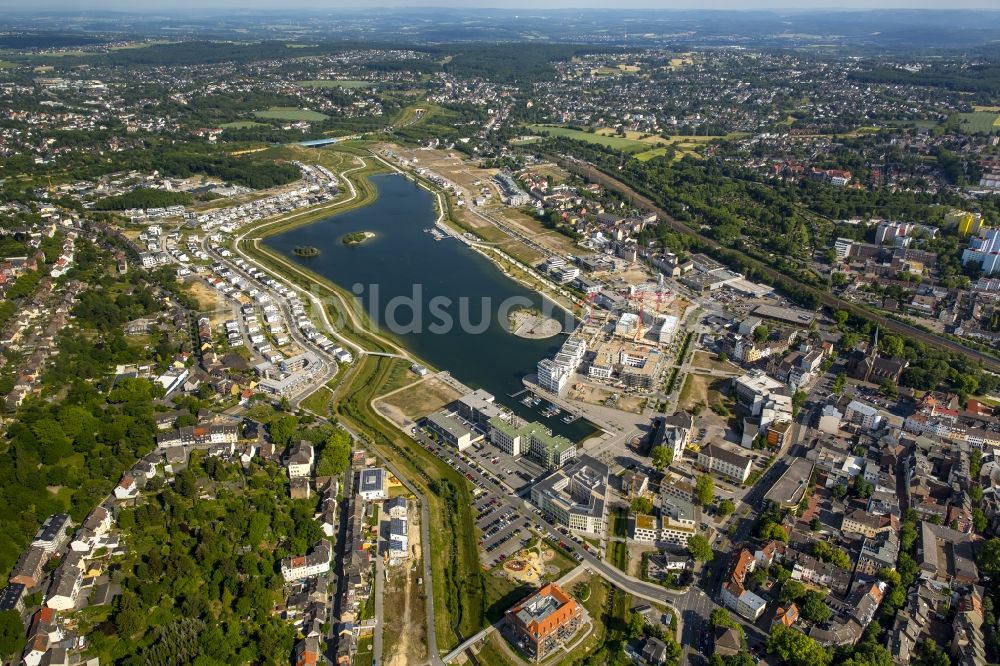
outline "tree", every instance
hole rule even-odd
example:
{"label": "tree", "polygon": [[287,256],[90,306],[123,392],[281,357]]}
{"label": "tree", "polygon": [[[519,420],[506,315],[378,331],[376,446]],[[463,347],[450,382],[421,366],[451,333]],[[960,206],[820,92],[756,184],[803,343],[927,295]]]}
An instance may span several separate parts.
{"label": "tree", "polygon": [[25,628],[23,624],[19,613],[15,610],[7,610],[0,612],[0,657],[11,657],[9,656],[20,654],[24,647],[25,643]]}
{"label": "tree", "polygon": [[977,555],[977,563],[982,572],[992,579],[996,579],[1000,574],[1000,538],[991,538],[981,547]]}
{"label": "tree", "polygon": [[270,425],[270,433],[272,442],[278,446],[285,447],[290,444],[295,434],[298,424],[298,418],[291,415],[277,417]]}
{"label": "tree", "polygon": [[119,636],[125,639],[130,639],[146,627],[146,618],[138,599],[134,594],[127,592],[121,596],[114,617],[114,622]]}
{"label": "tree", "polygon": [[817,623],[825,622],[832,616],[832,612],[825,602],[825,596],[821,593],[814,590],[809,590],[805,595],[800,605],[800,611],[802,618],[810,622]]}
{"label": "tree", "polygon": [[696,503],[702,506],[708,506],[714,499],[714,483],[710,475],[704,474],[697,478],[695,486],[695,499]]}
{"label": "tree", "polygon": [[808,591],[804,584],[796,580],[788,580],[783,584],[779,596],[779,600],[783,605],[803,598]]}
{"label": "tree", "polygon": [[197,491],[197,483],[194,475],[190,468],[185,468],[178,473],[175,477],[174,484],[174,488],[178,494],[189,499],[193,499]]}
{"label": "tree", "polygon": [[320,454],[316,470],[317,476],[334,476],[342,474],[348,467],[350,463],[351,445],[351,436],[345,431],[337,427],[326,440]]}
{"label": "tree", "polygon": [[633,612],[629,614],[628,627],[628,633],[630,638],[636,638],[642,634],[645,626],[645,620],[641,613]]}
{"label": "tree", "polygon": [[926,639],[917,645],[916,654],[916,658],[911,662],[918,666],[950,666],[951,660],[948,653],[944,652],[934,640]]}
{"label": "tree", "polygon": [[717,512],[719,516],[726,517],[732,514],[735,510],[735,506],[732,500],[728,499],[723,499],[719,504]]}
{"label": "tree", "polygon": [[788,538],[785,529],[779,524],[770,518],[766,518],[760,522],[757,528],[758,537],[762,540],[766,541],[771,540],[776,540],[786,542]]}
{"label": "tree", "polygon": [[711,611],[709,619],[709,625],[712,627],[737,628],[739,625],[725,608],[717,607]]}
{"label": "tree", "polygon": [[756,662],[746,649],[743,649],[735,655],[726,656],[722,659],[725,666],[756,666]]}
{"label": "tree", "polygon": [[672,463],[674,453],[673,448],[661,445],[653,447],[650,453],[654,467],[661,472]]}
{"label": "tree", "polygon": [[792,404],[793,416],[797,416],[799,411],[808,398],[808,394],[800,390],[796,390],[792,397]]}
{"label": "tree", "polygon": [[892,666],[893,662],[891,654],[885,647],[881,645],[874,639],[868,639],[866,633],[866,638],[856,646],[854,652],[849,658],[842,662],[843,666]]}
{"label": "tree", "polygon": [[902,337],[894,334],[885,334],[879,336],[878,348],[884,354],[891,357],[899,357],[903,356],[905,349],[905,343]]}
{"label": "tree", "polygon": [[703,562],[707,562],[711,560],[713,556],[713,552],[708,541],[703,535],[695,534],[688,539],[687,547],[692,556],[697,560]]}
{"label": "tree", "polygon": [[976,507],[972,509],[972,518],[975,531],[982,534],[986,529],[988,523],[987,518],[982,509]]}
{"label": "tree", "polygon": [[899,586],[901,581],[900,573],[893,569],[880,569],[877,574],[877,578],[887,583],[892,586]]}
{"label": "tree", "polygon": [[814,640],[796,629],[777,624],[771,631],[766,643],[766,647],[769,653],[775,655],[783,662],[792,666],[829,666],[832,656]]}
{"label": "tree", "polygon": [[753,331],[753,337],[755,341],[759,344],[766,342],[769,336],[769,328],[765,325],[760,325],[755,327]]}
{"label": "tree", "polygon": [[633,513],[640,514],[648,514],[652,511],[653,505],[652,501],[647,497],[642,496],[634,498],[631,504],[631,509]]}
{"label": "tree", "polygon": [[839,394],[843,391],[846,386],[847,381],[847,377],[846,373],[840,372],[835,378],[833,383],[832,388],[833,393]]}

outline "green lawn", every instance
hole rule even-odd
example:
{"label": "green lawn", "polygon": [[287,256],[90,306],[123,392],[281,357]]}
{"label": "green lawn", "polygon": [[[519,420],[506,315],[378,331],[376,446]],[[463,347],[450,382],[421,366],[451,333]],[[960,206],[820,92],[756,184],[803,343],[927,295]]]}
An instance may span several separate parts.
{"label": "green lawn", "polygon": [[608,536],[615,537],[627,537],[627,513],[619,507],[609,512],[608,517],[609,521],[608,530]]}
{"label": "green lawn", "polygon": [[300,109],[293,107],[272,107],[264,111],[257,111],[253,113],[258,118],[272,120],[297,121],[322,121],[327,119],[327,115],[306,109]]}
{"label": "green lawn", "polygon": [[649,144],[640,141],[614,136],[605,136],[565,127],[544,125],[528,125],[527,130],[538,134],[547,133],[552,136],[559,136],[592,143],[630,152],[641,152],[649,149]]}
{"label": "green lawn", "polygon": [[557,580],[576,567],[578,563],[554,542],[550,540],[545,540],[544,545],[555,553],[553,559],[545,564],[558,567],[558,573],[553,576],[553,580]]}
{"label": "green lawn", "polygon": [[226,123],[219,125],[224,129],[243,129],[255,127],[264,127],[269,126],[265,123],[261,123],[253,121],[236,121],[234,122]]}
{"label": "green lawn", "polygon": [[496,632],[492,632],[483,646],[477,654],[477,659],[479,663],[491,666],[515,666],[515,663],[508,657],[501,644],[506,640]]}
{"label": "green lawn", "polygon": [[628,548],[626,543],[617,541],[608,544],[608,560],[614,566],[620,570],[627,573],[628,569]]}
{"label": "green lawn", "polygon": [[641,152],[635,155],[636,159],[645,162],[657,157],[665,155],[667,150],[664,146]]}
{"label": "green lawn", "polygon": [[1000,132],[1000,113],[984,111],[969,113],[958,113],[959,128],[965,131],[974,133],[981,132],[985,133]]}
{"label": "green lawn", "polygon": [[494,622],[502,618],[506,610],[519,601],[530,595],[536,589],[530,585],[515,582],[502,573],[502,564],[495,567],[485,574],[485,587],[486,617],[489,622]]}
{"label": "green lawn", "polygon": [[373,639],[370,635],[363,638],[360,638],[357,644],[357,649],[356,658],[354,662],[355,666],[370,666],[373,662]]}
{"label": "green lawn", "polygon": [[374,85],[373,82],[362,80],[307,80],[297,82],[298,86],[312,88],[360,88]]}

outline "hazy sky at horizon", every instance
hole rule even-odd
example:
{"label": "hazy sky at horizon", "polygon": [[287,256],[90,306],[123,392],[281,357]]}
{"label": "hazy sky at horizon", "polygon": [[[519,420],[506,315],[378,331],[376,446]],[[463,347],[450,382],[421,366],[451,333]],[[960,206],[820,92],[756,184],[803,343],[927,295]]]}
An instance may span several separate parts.
{"label": "hazy sky at horizon", "polygon": [[564,9],[695,9],[758,10],[781,9],[811,10],[890,9],[896,8],[931,9],[1000,9],[999,0],[954,0],[945,4],[939,0],[847,0],[810,2],[805,0],[623,0],[616,2],[605,0],[376,0],[369,2],[362,0],[98,0],[0,0],[0,10],[31,10],[68,9],[80,11],[97,10],[116,10],[132,12],[175,10],[273,10],[316,9],[321,10],[378,8],[433,7],[519,10]]}

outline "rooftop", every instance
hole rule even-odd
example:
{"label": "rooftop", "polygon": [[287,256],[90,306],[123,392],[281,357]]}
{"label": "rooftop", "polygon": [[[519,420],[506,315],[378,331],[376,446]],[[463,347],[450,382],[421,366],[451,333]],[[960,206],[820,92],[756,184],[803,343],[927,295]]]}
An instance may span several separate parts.
{"label": "rooftop", "polygon": [[385,489],[385,470],[381,468],[369,468],[361,471],[360,477],[359,490],[362,492],[377,492]]}
{"label": "rooftop", "polygon": [[457,439],[471,435],[472,431],[453,417],[440,413],[433,413],[427,416],[427,420],[434,424],[438,428],[448,433]]}

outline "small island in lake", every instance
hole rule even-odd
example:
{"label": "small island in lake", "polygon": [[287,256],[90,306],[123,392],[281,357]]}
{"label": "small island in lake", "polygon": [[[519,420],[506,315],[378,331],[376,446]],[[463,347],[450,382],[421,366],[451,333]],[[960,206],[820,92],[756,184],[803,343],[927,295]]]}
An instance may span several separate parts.
{"label": "small island in lake", "polygon": [[313,246],[298,246],[293,249],[294,254],[304,257],[312,257],[320,255],[320,250]]}
{"label": "small island in lake", "polygon": [[562,325],[554,319],[546,316],[539,310],[535,308],[519,308],[510,313],[508,322],[510,332],[519,337],[530,339],[542,339],[554,336],[562,332]]}
{"label": "small island in lake", "polygon": [[357,245],[375,237],[374,232],[362,231],[354,232],[348,234],[343,237],[342,242],[346,245]]}

